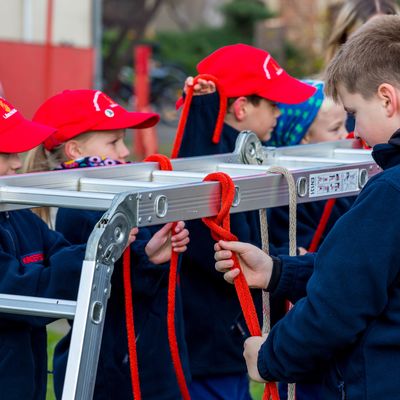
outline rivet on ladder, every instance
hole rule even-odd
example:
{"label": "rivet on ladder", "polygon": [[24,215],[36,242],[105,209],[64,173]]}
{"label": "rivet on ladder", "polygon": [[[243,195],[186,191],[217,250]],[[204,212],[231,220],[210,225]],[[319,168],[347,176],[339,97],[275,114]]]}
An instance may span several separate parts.
{"label": "rivet on ladder", "polygon": [[163,218],[167,214],[168,208],[168,200],[166,196],[164,195],[160,195],[156,197],[154,205],[155,213],[158,218]]}
{"label": "rivet on ladder", "polygon": [[240,192],[240,188],[237,186],[235,186],[235,188],[234,199],[232,203],[232,207],[237,207],[240,203],[241,197]]}
{"label": "rivet on ladder", "polygon": [[308,191],[307,184],[307,178],[303,176],[303,177],[298,178],[297,182],[296,183],[297,193],[299,197],[304,197],[306,196]]}

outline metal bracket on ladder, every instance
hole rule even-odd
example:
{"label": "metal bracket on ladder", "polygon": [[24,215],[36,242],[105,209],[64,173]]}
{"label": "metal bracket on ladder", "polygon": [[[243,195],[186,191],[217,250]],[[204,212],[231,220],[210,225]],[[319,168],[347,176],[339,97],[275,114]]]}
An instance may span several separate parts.
{"label": "metal bracket on ladder", "polygon": [[220,190],[218,182],[203,182],[204,177],[211,172],[222,171],[231,175],[236,187],[236,195],[231,213],[267,208],[287,204],[288,194],[287,184],[279,175],[268,173],[268,168],[273,165],[284,166],[290,170],[296,182],[298,202],[304,202],[358,194],[369,178],[380,171],[368,151],[355,148],[356,141],[344,141],[279,148],[264,148],[252,132],[243,132],[238,137],[234,153],[172,160],[173,171],[159,171],[157,163],[135,163],[116,166],[57,171],[4,177],[0,177],[0,211],[31,207],[40,205],[95,210],[107,210],[94,229],[89,239],[82,271],[77,302],[54,299],[43,299],[24,296],[0,295],[0,311],[5,312],[47,316],[55,318],[71,318],[75,315],[63,395],[63,400],[92,398],[107,302],[111,288],[110,283],[115,260],[122,255],[130,228],[162,224],[173,221],[195,219],[215,215],[220,205]]}

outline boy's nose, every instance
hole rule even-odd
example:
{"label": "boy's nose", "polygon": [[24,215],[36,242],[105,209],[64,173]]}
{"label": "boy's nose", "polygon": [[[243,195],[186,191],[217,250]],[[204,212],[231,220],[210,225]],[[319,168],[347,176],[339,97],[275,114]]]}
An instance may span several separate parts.
{"label": "boy's nose", "polygon": [[19,154],[15,154],[11,156],[11,159],[12,167],[17,170],[18,168],[19,170],[22,166],[22,163]]}
{"label": "boy's nose", "polygon": [[125,144],[125,143],[121,146],[119,154],[119,157],[125,161],[125,160],[130,154],[130,152],[128,148]]}

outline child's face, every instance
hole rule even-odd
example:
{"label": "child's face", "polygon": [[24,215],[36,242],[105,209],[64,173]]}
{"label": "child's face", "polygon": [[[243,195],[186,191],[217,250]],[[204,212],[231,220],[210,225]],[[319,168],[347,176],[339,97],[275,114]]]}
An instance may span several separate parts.
{"label": "child's face", "polygon": [[242,125],[241,130],[250,130],[254,132],[261,141],[266,141],[270,139],[273,130],[277,123],[277,119],[280,115],[279,109],[276,104],[266,99],[261,99],[259,105],[254,105],[248,101],[246,118],[242,121]]}
{"label": "child's face", "polygon": [[130,153],[124,141],[125,135],[125,130],[115,130],[113,131],[98,131],[94,132],[85,140],[79,143],[80,157],[94,156],[104,156],[123,163],[125,162]]}
{"label": "child's face", "polygon": [[348,133],[345,126],[347,115],[342,105],[331,103],[325,110],[322,106],[316,117],[302,141],[302,143],[309,143],[307,144],[329,141],[334,141],[344,139],[346,138]]}
{"label": "child's face", "polygon": [[377,94],[370,99],[366,99],[358,93],[350,93],[342,85],[338,85],[338,95],[346,111],[355,117],[355,129],[354,133],[356,137],[363,139],[370,147],[380,143],[387,143],[389,139],[400,126],[399,116],[397,111],[393,116],[388,114],[388,110],[386,105],[386,101]]}
{"label": "child's face", "polygon": [[1,176],[6,175],[12,175],[16,174],[19,169],[21,168],[22,164],[18,153],[0,153],[0,174]]}

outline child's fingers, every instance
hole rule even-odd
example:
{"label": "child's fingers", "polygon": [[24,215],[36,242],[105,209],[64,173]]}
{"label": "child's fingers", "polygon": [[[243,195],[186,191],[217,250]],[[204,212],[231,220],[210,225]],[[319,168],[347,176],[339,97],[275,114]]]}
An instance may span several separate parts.
{"label": "child's fingers", "polygon": [[173,250],[175,253],[182,253],[186,251],[187,250],[187,246],[178,246],[180,247],[174,247]]}
{"label": "child's fingers", "polygon": [[175,232],[177,233],[183,230],[185,226],[185,222],[183,221],[178,221],[176,226],[175,228]]}
{"label": "child's fingers", "polygon": [[172,226],[172,223],[167,223],[160,229],[156,232],[156,235],[160,235],[164,236],[168,234],[171,230]]}
{"label": "child's fingers", "polygon": [[214,256],[215,260],[218,261],[230,259],[232,258],[232,252],[229,250],[219,250],[221,251],[217,251]]}
{"label": "child's fingers", "polygon": [[226,273],[226,272],[230,271],[233,266],[234,265],[233,260],[229,259],[230,260],[225,260],[219,261],[215,263],[215,267],[218,272]]}
{"label": "child's fingers", "polygon": [[183,229],[182,231],[176,234],[171,237],[171,242],[178,242],[184,239],[189,236],[189,231],[187,229]]}
{"label": "child's fingers", "polygon": [[218,243],[222,249],[230,250],[237,253],[242,253],[248,250],[251,245],[247,243],[236,241],[226,241],[220,240]]}
{"label": "child's fingers", "polygon": [[229,271],[224,274],[224,279],[229,283],[233,284],[234,281],[236,277],[240,274],[240,270],[237,268],[236,268]]}
{"label": "child's fingers", "polygon": [[190,242],[190,241],[189,237],[185,237],[185,238],[181,240],[178,242],[176,242],[172,243],[172,246],[174,249],[175,250],[180,247],[185,246]]}

